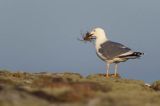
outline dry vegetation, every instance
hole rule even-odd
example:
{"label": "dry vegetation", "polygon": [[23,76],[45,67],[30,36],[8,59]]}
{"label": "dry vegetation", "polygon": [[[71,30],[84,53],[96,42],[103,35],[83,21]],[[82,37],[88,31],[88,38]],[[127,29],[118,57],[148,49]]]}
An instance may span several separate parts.
{"label": "dry vegetation", "polygon": [[74,73],[44,73],[46,72],[38,73],[15,72],[12,72],[4,70],[0,70],[0,106],[160,106],[160,81],[155,81],[150,87],[145,85],[143,81],[118,78],[114,78],[106,79],[103,74],[99,74],[91,75],[87,76],[86,78],[81,76],[80,74]]}

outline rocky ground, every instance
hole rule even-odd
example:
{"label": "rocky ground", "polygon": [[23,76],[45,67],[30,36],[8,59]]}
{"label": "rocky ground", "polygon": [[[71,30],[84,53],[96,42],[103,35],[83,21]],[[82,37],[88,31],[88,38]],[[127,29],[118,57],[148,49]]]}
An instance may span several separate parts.
{"label": "rocky ground", "polygon": [[12,72],[4,70],[0,70],[0,106],[160,106],[160,81],[156,81],[150,86],[146,85],[143,81],[137,80],[133,80],[120,78],[112,78],[106,79],[103,74],[97,74],[91,75],[84,77],[77,73],[44,73],[46,72],[38,73],[16,72]]}

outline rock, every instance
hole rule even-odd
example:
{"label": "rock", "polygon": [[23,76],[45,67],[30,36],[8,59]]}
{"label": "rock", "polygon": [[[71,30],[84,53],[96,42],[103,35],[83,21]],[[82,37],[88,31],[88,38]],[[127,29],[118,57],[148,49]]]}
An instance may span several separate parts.
{"label": "rock", "polygon": [[156,81],[151,85],[151,89],[152,88],[157,91],[160,91],[160,80]]}

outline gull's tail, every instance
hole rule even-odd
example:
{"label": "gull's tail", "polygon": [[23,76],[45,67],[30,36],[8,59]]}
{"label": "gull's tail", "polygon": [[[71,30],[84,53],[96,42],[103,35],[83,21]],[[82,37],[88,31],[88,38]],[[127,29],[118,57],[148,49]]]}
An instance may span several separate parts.
{"label": "gull's tail", "polygon": [[121,58],[133,59],[141,57],[141,55],[144,55],[144,53],[140,52],[133,52],[132,54],[120,56],[118,57]]}

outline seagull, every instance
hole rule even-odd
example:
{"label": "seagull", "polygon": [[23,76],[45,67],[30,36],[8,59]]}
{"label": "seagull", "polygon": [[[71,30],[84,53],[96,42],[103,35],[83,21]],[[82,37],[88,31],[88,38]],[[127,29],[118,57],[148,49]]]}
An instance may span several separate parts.
{"label": "seagull", "polygon": [[105,29],[99,28],[94,28],[92,31],[87,33],[89,36],[86,36],[90,39],[94,39],[95,43],[96,53],[99,58],[106,62],[106,68],[107,72],[106,73],[106,77],[109,78],[109,74],[110,64],[114,63],[115,64],[114,69],[115,69],[114,76],[116,77],[118,76],[117,71],[118,67],[118,63],[127,61],[129,59],[135,59],[141,57],[144,53],[132,51],[130,48],[120,43],[114,42],[108,39],[104,30]]}

